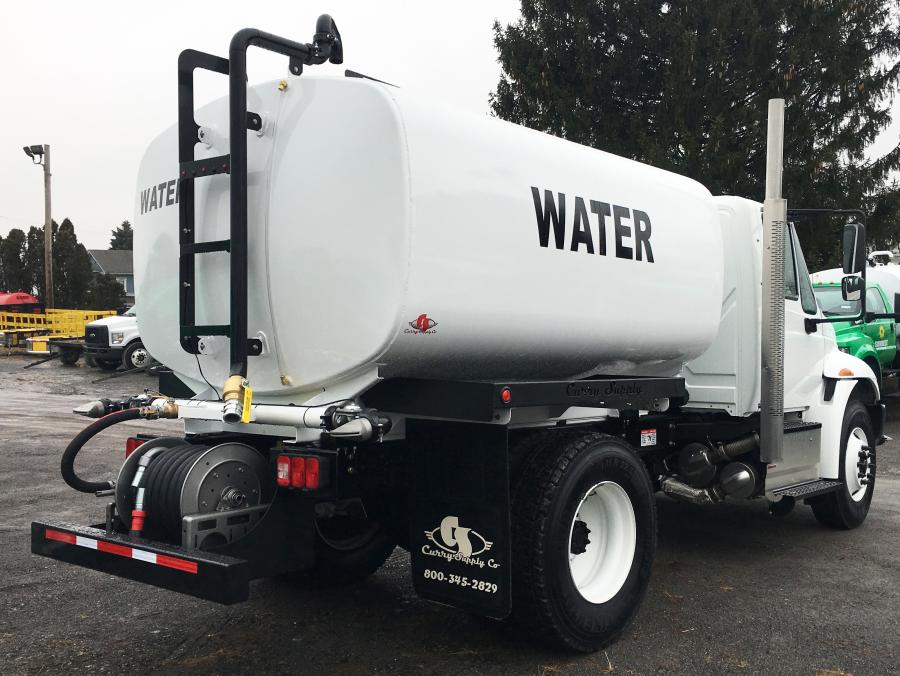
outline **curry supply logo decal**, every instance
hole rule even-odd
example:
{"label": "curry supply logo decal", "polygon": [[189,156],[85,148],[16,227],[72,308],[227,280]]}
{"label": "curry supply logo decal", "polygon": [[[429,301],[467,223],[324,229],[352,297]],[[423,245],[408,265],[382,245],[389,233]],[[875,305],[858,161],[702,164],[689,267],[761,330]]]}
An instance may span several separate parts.
{"label": "curry supply logo decal", "polygon": [[459,526],[459,520],[457,516],[446,516],[441,522],[440,526],[432,530],[423,532],[430,544],[423,545],[421,552],[425,555],[463,563],[481,568],[497,568],[500,566],[492,559],[484,560],[480,557],[492,548],[493,543],[471,528]]}
{"label": "curry supply logo decal", "polygon": [[609,255],[617,258],[654,263],[654,255],[651,243],[652,226],[648,213],[642,210],[578,196],[568,196],[568,212],[571,218],[567,219],[567,194],[531,186],[540,247],[607,256],[609,243]]}
{"label": "curry supply logo decal", "polygon": [[437,322],[431,318],[425,313],[421,313],[414,321],[408,322],[410,328],[404,330],[405,333],[416,334],[432,334],[436,333],[435,327],[437,326]]}

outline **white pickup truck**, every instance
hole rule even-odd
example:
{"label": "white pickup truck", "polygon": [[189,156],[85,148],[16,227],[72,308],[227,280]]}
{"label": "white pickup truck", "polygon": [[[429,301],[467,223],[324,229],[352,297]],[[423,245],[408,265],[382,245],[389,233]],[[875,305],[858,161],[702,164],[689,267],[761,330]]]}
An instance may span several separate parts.
{"label": "white pickup truck", "polygon": [[114,371],[121,365],[127,370],[143,367],[148,363],[150,356],[143,343],[138,332],[136,305],[120,316],[109,317],[89,323],[86,327],[83,353],[86,362],[90,365],[95,365],[105,370]]}

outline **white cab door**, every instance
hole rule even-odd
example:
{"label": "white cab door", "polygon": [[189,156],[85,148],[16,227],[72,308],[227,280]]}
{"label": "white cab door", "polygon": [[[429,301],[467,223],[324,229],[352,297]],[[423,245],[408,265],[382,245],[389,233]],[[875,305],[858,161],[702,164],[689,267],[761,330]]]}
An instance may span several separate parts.
{"label": "white cab door", "polygon": [[785,252],[785,361],[784,384],[786,411],[802,411],[817,403],[821,393],[824,359],[829,342],[822,325],[817,325],[812,332],[807,332],[806,319],[816,317],[819,312],[810,281],[807,267],[792,223],[787,234]]}

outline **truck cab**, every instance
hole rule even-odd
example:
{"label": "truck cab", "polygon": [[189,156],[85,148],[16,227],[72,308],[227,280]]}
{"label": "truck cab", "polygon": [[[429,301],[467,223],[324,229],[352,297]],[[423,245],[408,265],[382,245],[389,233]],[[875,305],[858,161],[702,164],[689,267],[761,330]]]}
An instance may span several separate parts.
{"label": "truck cab", "polygon": [[[838,348],[842,351],[864,361],[874,372],[880,384],[885,375],[893,369],[897,354],[897,346],[896,323],[894,319],[886,317],[875,318],[874,315],[882,315],[893,312],[890,300],[880,284],[868,284],[866,290],[867,322],[840,322],[833,325]],[[847,301],[843,299],[840,284],[832,283],[818,283],[813,286],[817,301],[825,316],[853,316],[859,313],[859,301]]]}
{"label": "truck cab", "polygon": [[85,328],[84,357],[89,364],[95,364],[103,370],[116,370],[120,365],[129,370],[146,366],[150,357],[139,335],[137,320],[137,307],[133,306],[122,315],[102,319],[89,323]]}

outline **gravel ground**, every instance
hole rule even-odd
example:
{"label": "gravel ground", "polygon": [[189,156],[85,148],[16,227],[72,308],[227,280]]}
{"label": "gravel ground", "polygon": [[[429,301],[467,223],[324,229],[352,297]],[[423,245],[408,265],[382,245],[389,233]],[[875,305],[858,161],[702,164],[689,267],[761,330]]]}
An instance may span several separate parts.
{"label": "gravel ground", "polygon": [[[86,421],[70,414],[72,407],[94,397],[136,393],[155,384],[148,376],[131,375],[95,384],[102,372],[50,363],[24,371],[26,357],[0,357],[0,662],[1,674],[62,673],[307,673],[311,674],[402,673],[505,674],[698,673],[884,674],[900,672],[900,441],[880,447],[877,490],[867,522],[854,532],[824,530],[802,504],[786,519],[771,518],[762,502],[702,508],[659,499],[659,551],[647,598],[625,636],[607,650],[587,657],[555,652],[535,644],[511,627],[418,599],[412,590],[407,556],[397,551],[382,570],[362,584],[337,591],[307,590],[276,579],[255,582],[248,602],[229,608],[30,555],[29,526],[33,518],[52,517],[82,523],[100,521],[102,504],[63,485],[58,469],[61,450]],[[79,458],[80,472],[89,477],[113,477],[122,458],[123,430],[117,429],[100,435]],[[888,434],[900,440],[900,395],[890,396]],[[177,423],[126,423],[128,431],[178,431]]]}

